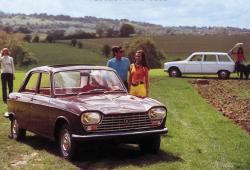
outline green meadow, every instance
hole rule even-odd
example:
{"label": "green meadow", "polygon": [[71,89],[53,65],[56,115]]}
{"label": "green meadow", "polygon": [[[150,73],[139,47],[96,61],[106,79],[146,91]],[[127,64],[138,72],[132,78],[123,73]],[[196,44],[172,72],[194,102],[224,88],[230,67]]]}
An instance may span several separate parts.
{"label": "green meadow", "polygon": [[[0,134],[1,138],[0,143],[0,169],[153,169],[209,169],[250,169],[250,136],[242,129],[220,113],[203,99],[192,85],[188,83],[189,78],[171,78],[161,69],[152,69],[150,72],[150,97],[160,101],[167,106],[168,112],[166,125],[169,129],[169,133],[162,137],[160,152],[156,155],[148,154],[142,154],[137,145],[122,145],[118,147],[104,148],[97,148],[87,149],[80,152],[76,161],[67,161],[61,158],[58,153],[56,144],[53,142],[28,132],[25,142],[17,142],[8,138],[10,127],[10,122],[2,116],[0,118]],[[30,44],[26,47],[39,59],[39,64],[43,65],[67,63],[86,63],[100,65],[105,65],[107,59],[101,57],[98,53],[91,50],[74,48],[64,44]],[[25,75],[25,71],[19,70],[16,75],[15,86],[15,91],[17,91]],[[4,113],[7,108],[0,99],[0,112]]]}

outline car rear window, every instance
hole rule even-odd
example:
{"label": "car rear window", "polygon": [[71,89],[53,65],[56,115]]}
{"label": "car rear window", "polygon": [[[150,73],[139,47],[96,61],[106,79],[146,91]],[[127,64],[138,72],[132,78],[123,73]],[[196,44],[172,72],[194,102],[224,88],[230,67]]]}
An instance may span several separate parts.
{"label": "car rear window", "polygon": [[219,60],[219,61],[224,62],[230,62],[230,58],[229,60],[228,56],[224,55],[220,55],[218,56]]}

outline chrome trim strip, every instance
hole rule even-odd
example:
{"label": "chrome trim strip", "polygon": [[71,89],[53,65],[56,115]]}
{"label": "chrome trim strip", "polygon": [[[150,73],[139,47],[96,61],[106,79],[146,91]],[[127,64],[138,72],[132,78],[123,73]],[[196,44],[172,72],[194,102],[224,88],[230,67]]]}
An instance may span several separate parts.
{"label": "chrome trim strip", "polygon": [[72,138],[87,139],[102,137],[115,137],[131,135],[137,135],[154,134],[163,134],[168,132],[168,129],[166,128],[162,129],[152,130],[145,131],[133,132],[121,132],[111,133],[97,134],[81,135],[72,134]]}

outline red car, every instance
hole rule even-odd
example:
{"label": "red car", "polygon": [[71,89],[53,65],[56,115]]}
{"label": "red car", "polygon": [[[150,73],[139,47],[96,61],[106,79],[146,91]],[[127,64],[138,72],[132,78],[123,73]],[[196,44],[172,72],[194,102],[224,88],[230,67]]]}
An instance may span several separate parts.
{"label": "red car", "polygon": [[138,143],[142,151],[153,152],[157,152],[160,147],[160,135],[169,132],[165,126],[167,111],[166,107],[161,103],[150,98],[140,98],[129,95],[125,87],[115,71],[111,68],[99,66],[75,65],[55,65],[53,66],[45,66],[34,68],[28,72],[18,92],[10,93],[8,101],[8,111],[4,114],[11,120],[11,135],[13,139],[22,140],[25,136],[27,130],[58,142],[61,155],[67,159],[72,159],[77,148],[77,143],[92,140],[110,140],[122,143]]}

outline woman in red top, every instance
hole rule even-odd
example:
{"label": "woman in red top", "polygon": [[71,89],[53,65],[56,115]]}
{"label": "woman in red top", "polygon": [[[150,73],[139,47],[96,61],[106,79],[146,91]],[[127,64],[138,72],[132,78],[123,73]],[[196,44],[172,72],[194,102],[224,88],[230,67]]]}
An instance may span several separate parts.
{"label": "woman in red top", "polygon": [[149,71],[149,67],[148,67],[145,54],[143,50],[138,50],[135,55],[135,59],[133,64],[130,65],[129,85],[129,93],[132,95],[140,97],[148,97],[149,93],[149,77],[148,73]]}
{"label": "woman in red top", "polygon": [[241,64],[245,64],[246,63],[246,59],[244,55],[244,52],[242,47],[239,47],[237,53],[234,53],[232,50],[232,54],[236,55],[236,63]]}

